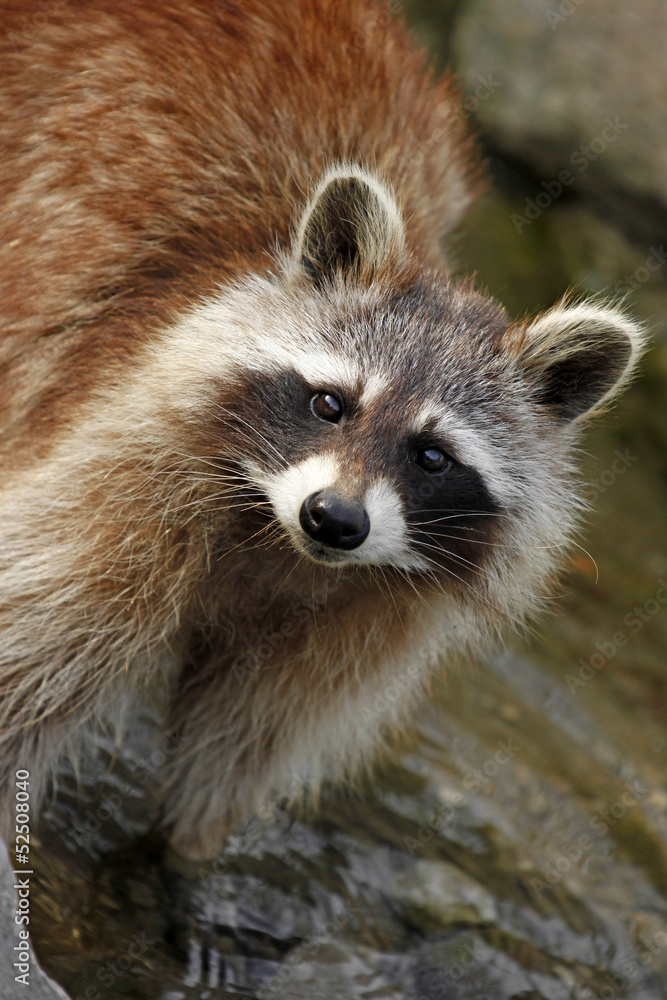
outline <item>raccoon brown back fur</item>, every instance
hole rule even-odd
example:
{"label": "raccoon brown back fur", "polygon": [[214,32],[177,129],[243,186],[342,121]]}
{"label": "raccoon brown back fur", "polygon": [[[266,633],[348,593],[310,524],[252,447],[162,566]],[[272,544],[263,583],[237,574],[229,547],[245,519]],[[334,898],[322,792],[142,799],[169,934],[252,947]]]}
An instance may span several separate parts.
{"label": "raccoon brown back fur", "polygon": [[[437,258],[440,237],[457,223],[469,200],[469,144],[459,127],[448,81],[435,86],[402,26],[375,3],[251,0],[238,3],[87,2],[72,0],[42,18],[39,3],[2,4],[2,158],[0,180],[5,209],[2,218],[3,360],[31,364],[31,346],[50,336],[50,354],[35,381],[42,396],[47,378],[50,392],[41,406],[40,444],[45,446],[50,430],[94,380],[93,371],[130,356],[155,327],[235,274],[266,266],[273,243],[287,243],[295,211],[326,164],[347,158],[373,165],[400,190],[412,240]],[[21,420],[36,408],[9,384],[1,403]]]}
{"label": "raccoon brown back fur", "polygon": [[[0,4],[4,32],[1,52],[0,266],[0,406],[3,526],[0,530],[0,809],[7,817],[14,770],[29,767],[38,788],[67,741],[87,722],[119,712],[128,692],[165,687],[174,693],[170,725],[182,735],[181,751],[165,777],[164,820],[176,849],[195,856],[212,855],[233,826],[293,773],[316,783],[328,760],[343,768],[370,754],[379,735],[363,726],[360,710],[393,680],[404,690],[403,708],[429,675],[435,647],[414,674],[406,667],[420,637],[434,635],[428,576],[324,566],[304,558],[273,525],[265,496],[242,477],[242,458],[270,446],[239,401],[263,398],[253,381],[221,371],[216,394],[196,388],[211,336],[188,335],[189,316],[249,275],[276,274],[299,224],[318,228],[303,212],[308,197],[329,167],[350,163],[349,198],[365,190],[358,218],[368,221],[376,208],[388,230],[385,249],[357,249],[355,279],[333,276],[330,315],[359,316],[369,303],[411,294],[415,312],[432,316],[441,239],[460,221],[478,176],[449,81],[435,82],[404,28],[383,5],[355,0],[246,0],[236,3],[71,0],[51,8],[31,1]],[[515,544],[516,582],[497,568],[480,589],[450,573],[439,620],[458,623],[454,645],[460,649],[533,611],[550,587],[557,560]],[[497,305],[463,287],[440,305],[480,330],[478,353],[502,374],[519,356],[531,372],[550,364],[550,319],[530,335],[509,325]],[[298,323],[317,325],[316,291],[306,291],[307,253],[301,244]],[[289,298],[266,285],[261,324],[289,315]],[[611,335],[619,360],[597,397],[631,369],[622,335]],[[239,291],[233,329],[252,321],[254,299]],[[557,531],[546,540],[558,551],[574,518],[575,500]],[[572,472],[566,452],[555,451],[554,476],[568,483]],[[556,429],[554,390],[542,401],[547,435]],[[395,223],[382,186],[396,197],[403,223]]]}

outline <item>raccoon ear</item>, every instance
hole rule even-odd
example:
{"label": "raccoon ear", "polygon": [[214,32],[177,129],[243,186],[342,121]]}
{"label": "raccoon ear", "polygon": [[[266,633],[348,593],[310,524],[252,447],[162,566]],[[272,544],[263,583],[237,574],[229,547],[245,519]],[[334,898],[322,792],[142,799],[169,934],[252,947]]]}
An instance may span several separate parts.
{"label": "raccoon ear", "polygon": [[517,356],[527,376],[535,385],[537,401],[551,408],[563,423],[567,423],[604,404],[624,385],[630,376],[642,351],[645,340],[645,330],[618,308],[587,303],[568,306],[561,303],[526,325],[510,332],[509,351]]}
{"label": "raccoon ear", "polygon": [[396,202],[387,187],[373,174],[353,165],[341,165],[328,171],[318,185],[303,214],[295,236],[293,255],[313,280],[319,284],[340,274],[362,280],[370,280],[375,272],[391,255],[400,251],[404,244],[404,227]]}

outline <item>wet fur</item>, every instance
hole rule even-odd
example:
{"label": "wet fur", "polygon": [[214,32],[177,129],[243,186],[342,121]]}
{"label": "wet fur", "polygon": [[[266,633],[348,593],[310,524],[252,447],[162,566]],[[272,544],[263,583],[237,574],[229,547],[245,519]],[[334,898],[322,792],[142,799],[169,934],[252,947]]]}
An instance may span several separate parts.
{"label": "wet fur", "polygon": [[[90,723],[115,720],[125,698],[166,688],[173,694],[169,725],[182,739],[164,777],[164,824],[177,851],[210,857],[237,823],[296,775],[315,789],[323,773],[352,770],[374,754],[382,728],[400,721],[445,651],[471,649],[535,612],[547,597],[580,509],[570,456],[584,411],[604,400],[631,374],[642,333],[611,306],[561,306],[532,323],[512,324],[498,305],[466,284],[449,284],[439,257],[441,239],[458,223],[475,189],[476,171],[450,83],[433,81],[402,25],[376,3],[246,0],[241,4],[193,2],[70,2],[38,19],[38,3],[2,4],[0,283],[0,443],[0,810],[7,818],[14,771],[27,766],[37,793],[59,753]],[[343,452],[347,486],[358,491],[395,472],[394,440],[435,398],[451,415],[451,447],[477,457],[496,512],[458,527],[435,554],[422,545],[429,571],[415,574],[392,566],[321,567],[299,553],[268,501],[272,476],[319,452],[319,443],[261,410],[289,384],[294,358],[349,363],[356,420]],[[595,356],[603,372],[588,398],[572,401],[571,383],[591,383]],[[384,713],[372,708],[394,681],[402,693]]]}

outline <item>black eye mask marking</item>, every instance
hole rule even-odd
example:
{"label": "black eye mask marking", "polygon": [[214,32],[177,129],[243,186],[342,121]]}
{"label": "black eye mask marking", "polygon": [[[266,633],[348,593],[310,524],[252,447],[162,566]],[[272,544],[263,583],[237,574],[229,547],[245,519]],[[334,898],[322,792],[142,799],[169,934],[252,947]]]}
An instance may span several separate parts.
{"label": "black eye mask marking", "polygon": [[405,506],[405,519],[413,550],[426,558],[436,567],[450,570],[454,574],[464,578],[484,562],[485,544],[490,538],[494,524],[494,515],[501,513],[501,508],[486,486],[481,476],[474,468],[460,464],[449,458],[443,450],[434,448],[446,457],[441,472],[429,472],[416,461],[402,476],[399,486]]}
{"label": "black eye mask marking", "polygon": [[222,385],[219,398],[220,414],[218,425],[214,428],[220,451],[238,457],[247,456],[269,472],[282,471],[290,465],[307,458],[321,447],[321,433],[327,430],[325,421],[315,420],[311,407],[314,391],[294,368],[277,368],[272,371],[242,371],[233,385]]}

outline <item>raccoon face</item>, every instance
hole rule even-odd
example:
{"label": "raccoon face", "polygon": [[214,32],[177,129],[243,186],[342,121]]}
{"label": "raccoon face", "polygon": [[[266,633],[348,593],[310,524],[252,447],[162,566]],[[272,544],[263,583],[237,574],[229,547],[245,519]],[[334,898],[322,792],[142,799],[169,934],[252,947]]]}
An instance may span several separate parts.
{"label": "raccoon face", "polygon": [[266,495],[278,524],[299,553],[323,564],[389,566],[416,572],[445,572],[458,579],[477,572],[518,528],[546,546],[561,537],[544,526],[569,523],[574,498],[569,455],[580,419],[605,401],[630,374],[640,348],[642,332],[618,309],[595,304],[561,305],[529,323],[512,324],[493,299],[411,263],[399,210],[389,191],[375,176],[356,167],[338,167],[323,177],[304,213],[283,276],[254,297],[269,303],[261,322],[264,334],[249,346],[227,406],[241,427],[253,428],[253,447],[242,463],[251,482]]}
{"label": "raccoon face", "polygon": [[[276,517],[299,552],[329,565],[358,564],[382,565],[417,571],[469,559],[465,552],[490,534],[502,506],[477,466],[489,465],[489,455],[483,453],[482,437],[456,417],[450,407],[435,405],[418,386],[421,358],[412,373],[364,377],[362,365],[355,382],[306,380],[298,369],[277,371],[272,376],[271,406],[266,408],[266,384],[260,375],[246,414],[254,413],[255,424],[271,440],[276,460],[279,452],[283,466],[268,462],[272,449],[265,450],[263,467],[254,459],[251,475],[269,499]],[[499,469],[495,487],[503,494],[503,475]],[[277,402],[281,417],[280,423],[270,421]]]}

